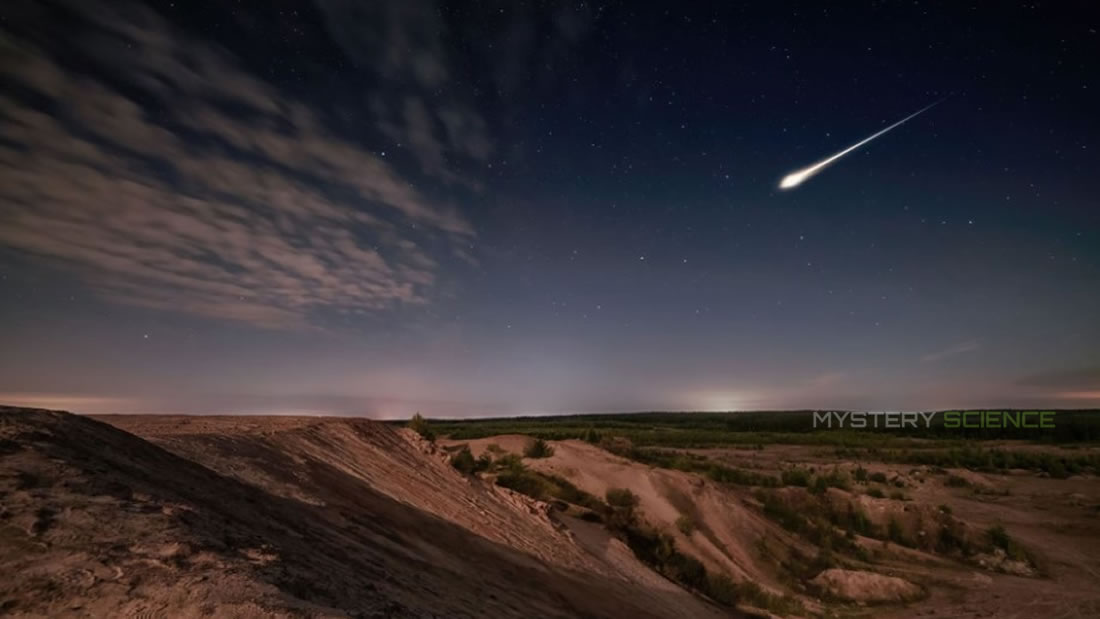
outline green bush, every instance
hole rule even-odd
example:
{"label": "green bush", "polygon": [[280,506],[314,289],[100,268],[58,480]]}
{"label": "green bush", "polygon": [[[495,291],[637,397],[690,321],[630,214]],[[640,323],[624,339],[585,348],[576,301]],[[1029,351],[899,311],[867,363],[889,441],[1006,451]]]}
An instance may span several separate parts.
{"label": "green bush", "polygon": [[781,474],[781,481],[784,486],[794,486],[807,487],[810,485],[811,475],[808,470],[798,468],[784,470]]}
{"label": "green bush", "polygon": [[853,531],[862,535],[869,536],[874,532],[874,526],[868,515],[858,506],[852,503],[848,503],[847,524]]}
{"label": "green bush", "polygon": [[836,469],[834,469],[827,474],[820,474],[815,481],[815,485],[822,486],[825,488],[832,487],[847,490],[851,487],[847,475]]}
{"label": "green bush", "polygon": [[607,490],[605,497],[609,507],[606,522],[609,529],[616,530],[628,530],[635,526],[636,522],[635,509],[639,503],[639,498],[628,489],[622,488],[612,488]]}
{"label": "green bush", "polygon": [[544,440],[540,438],[535,438],[528,442],[523,453],[524,457],[531,458],[545,458],[553,455],[554,449]]}
{"label": "green bush", "polygon": [[996,525],[987,530],[987,535],[992,546],[1004,550],[1006,554],[1010,559],[1018,561],[1024,561],[1033,564],[1035,563],[1030,555],[1019,543],[1012,539],[1002,525]]}
{"label": "green bush", "polygon": [[727,575],[720,573],[708,575],[707,584],[707,593],[710,598],[723,605],[733,607],[738,603],[739,597],[738,587]]}
{"label": "green bush", "polygon": [[526,469],[521,457],[516,454],[508,453],[496,459],[492,465],[492,470],[499,471],[509,471],[513,472],[525,470]]}
{"label": "green bush", "polygon": [[824,494],[828,487],[828,483],[825,477],[819,476],[815,478],[813,483],[809,489],[811,493],[815,494],[820,495]]}
{"label": "green bush", "polygon": [[964,478],[960,476],[956,475],[949,475],[945,481],[945,485],[949,487],[966,487],[970,485],[968,481]]}
{"label": "green bush", "polygon": [[870,473],[869,477],[870,481],[881,483],[887,483],[887,478],[885,473],[880,472]]}
{"label": "green bush", "polygon": [[912,546],[908,539],[904,536],[904,532],[899,521],[894,517],[892,515],[888,522],[887,529],[887,539],[902,546]]}
{"label": "green bush", "polygon": [[858,466],[853,472],[854,478],[857,482],[864,483],[868,480],[868,471],[864,468],[862,466]]}
{"label": "green bush", "polygon": [[936,542],[936,550],[942,554],[951,554],[957,551],[966,556],[972,552],[969,544],[961,533],[949,523],[943,525],[940,530],[938,538]]}
{"label": "green bush", "polygon": [[430,441],[435,441],[435,435],[428,422],[419,412],[416,412],[408,423],[408,427],[424,438]]}
{"label": "green bush", "polygon": [[539,500],[547,500],[549,496],[549,486],[540,475],[524,468],[510,468],[498,474],[496,481],[497,485],[519,492]]}
{"label": "green bush", "polygon": [[487,468],[488,464],[481,460],[475,460],[469,447],[464,445],[456,454],[452,455],[450,461],[452,466],[459,471],[466,475],[471,475],[478,471]]}
{"label": "green bush", "polygon": [[869,488],[866,494],[871,497],[880,499],[885,498],[885,494],[878,488]]}
{"label": "green bush", "polygon": [[677,528],[686,536],[690,537],[696,527],[695,519],[686,514],[681,516],[677,519],[676,524]]}
{"label": "green bush", "polygon": [[580,519],[590,522],[599,523],[604,523],[604,518],[598,512],[590,510],[586,510],[579,515]]}
{"label": "green bush", "polygon": [[639,499],[631,490],[624,488],[611,488],[606,491],[606,501],[609,506],[616,508],[621,508],[634,509],[639,503]]}
{"label": "green bush", "polygon": [[593,444],[597,444],[601,442],[602,437],[601,433],[593,427],[589,427],[585,429],[585,430],[581,438],[586,442]]}
{"label": "green bush", "polygon": [[736,586],[738,598],[752,606],[764,609],[780,615],[790,615],[803,613],[805,609],[800,601],[793,597],[788,595],[779,596],[766,591],[753,581],[745,581]]}

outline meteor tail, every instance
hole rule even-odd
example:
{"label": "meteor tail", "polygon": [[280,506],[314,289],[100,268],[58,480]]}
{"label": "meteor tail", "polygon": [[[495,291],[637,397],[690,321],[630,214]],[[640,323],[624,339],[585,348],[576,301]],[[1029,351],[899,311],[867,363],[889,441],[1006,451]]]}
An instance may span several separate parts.
{"label": "meteor tail", "polygon": [[779,189],[792,189],[819,172],[834,161],[912,119],[946,100],[950,95],[928,105],[862,140],[823,160],[803,169],[790,173],[781,180],[779,185]]}

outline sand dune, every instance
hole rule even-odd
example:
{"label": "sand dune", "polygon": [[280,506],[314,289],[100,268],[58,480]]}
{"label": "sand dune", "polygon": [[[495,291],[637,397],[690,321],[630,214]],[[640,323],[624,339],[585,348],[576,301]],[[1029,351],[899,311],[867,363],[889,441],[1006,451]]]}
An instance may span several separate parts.
{"label": "sand dune", "polygon": [[20,616],[201,616],[532,617],[701,617],[726,615],[703,601],[652,574],[622,548],[596,550],[598,536],[582,541],[546,515],[544,504],[460,475],[444,462],[444,455],[408,432],[366,420],[338,419],[109,417],[110,424],[64,413],[0,408],[0,489],[4,503],[0,543],[0,602],[5,613]]}

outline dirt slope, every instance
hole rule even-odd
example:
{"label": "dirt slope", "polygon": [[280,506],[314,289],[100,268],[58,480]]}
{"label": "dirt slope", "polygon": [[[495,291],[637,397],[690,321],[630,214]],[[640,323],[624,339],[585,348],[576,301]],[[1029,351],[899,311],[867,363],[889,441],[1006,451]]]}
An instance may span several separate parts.
{"label": "dirt slope", "polygon": [[528,617],[721,617],[717,610],[640,567],[627,552],[591,553],[592,540],[580,540],[547,517],[537,503],[459,475],[430,447],[403,432],[370,421],[345,419],[112,417],[109,421],[128,432],[92,419],[54,412],[0,407],[0,612],[17,616],[199,616]]}
{"label": "dirt slope", "polygon": [[[641,514],[649,524],[673,536],[678,547],[698,558],[710,569],[728,574],[738,580],[748,579],[765,586],[775,584],[773,574],[761,568],[755,546],[765,536],[780,537],[790,543],[795,541],[775,525],[744,505],[742,499],[728,489],[689,473],[651,467],[615,455],[583,441],[554,441],[554,454],[549,458],[526,461],[531,468],[566,478],[587,492],[603,498],[609,488],[628,488],[639,497]],[[505,436],[469,441],[472,452],[479,454],[491,443],[506,449],[521,450],[527,439],[509,442]],[[694,526],[690,534],[682,533],[676,523],[683,516],[690,518]]]}

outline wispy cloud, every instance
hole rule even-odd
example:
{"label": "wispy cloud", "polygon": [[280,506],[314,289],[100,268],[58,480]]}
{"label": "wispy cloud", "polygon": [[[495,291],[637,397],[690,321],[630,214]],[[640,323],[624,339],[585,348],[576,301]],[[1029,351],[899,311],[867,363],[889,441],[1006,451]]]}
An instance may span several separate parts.
{"label": "wispy cloud", "polygon": [[[315,311],[370,312],[405,304],[426,304],[439,274],[439,251],[452,256],[475,235],[473,228],[454,206],[429,199],[384,159],[328,130],[322,116],[241,68],[227,52],[183,35],[148,8],[120,3],[72,2],[65,6],[87,23],[87,35],[73,42],[82,63],[97,71],[75,70],[69,62],[72,52],[56,53],[45,42],[57,38],[34,30],[4,33],[0,80],[17,87],[0,96],[0,243],[77,273],[108,300],[280,328],[308,326]],[[414,125],[430,112],[414,102],[405,114]],[[432,80],[436,69],[415,64],[420,80]],[[430,165],[447,169],[442,156],[428,155]],[[466,155],[480,155],[478,147],[467,149]],[[420,144],[426,154],[437,147]]]}
{"label": "wispy cloud", "polygon": [[921,357],[921,362],[934,362],[959,355],[975,351],[980,348],[980,343],[975,340],[969,340],[944,349],[927,354]]}
{"label": "wispy cloud", "polygon": [[417,159],[424,173],[445,182],[462,184],[476,189],[481,186],[477,181],[454,170],[456,161],[466,159],[479,163],[486,161],[493,149],[487,134],[487,125],[479,113],[452,93],[464,87],[456,78],[443,47],[446,36],[446,28],[438,7],[433,0],[402,0],[398,2],[362,2],[355,0],[319,0],[318,7],[323,14],[328,32],[352,62],[375,74],[387,84],[387,88],[374,90],[369,97],[369,108],[383,133]]}

